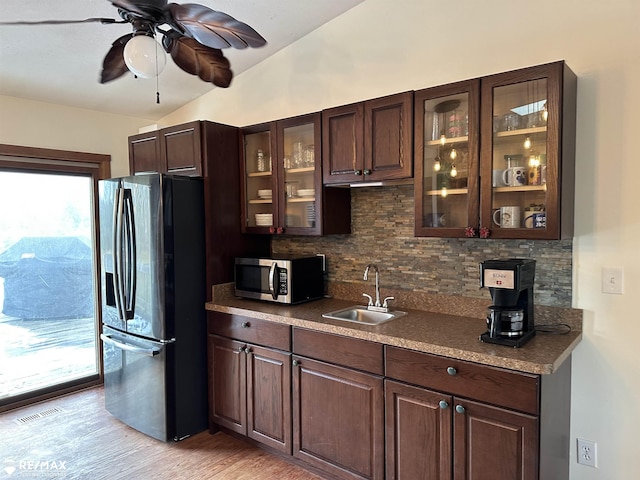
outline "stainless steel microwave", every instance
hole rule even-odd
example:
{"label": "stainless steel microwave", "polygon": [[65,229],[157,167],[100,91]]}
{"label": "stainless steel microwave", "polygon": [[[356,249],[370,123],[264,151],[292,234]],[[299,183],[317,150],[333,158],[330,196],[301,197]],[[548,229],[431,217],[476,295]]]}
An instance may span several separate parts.
{"label": "stainless steel microwave", "polygon": [[324,293],[323,260],[322,256],[302,256],[282,255],[272,258],[235,258],[235,295],[242,297],[288,304],[294,304],[312,300],[322,298]]}

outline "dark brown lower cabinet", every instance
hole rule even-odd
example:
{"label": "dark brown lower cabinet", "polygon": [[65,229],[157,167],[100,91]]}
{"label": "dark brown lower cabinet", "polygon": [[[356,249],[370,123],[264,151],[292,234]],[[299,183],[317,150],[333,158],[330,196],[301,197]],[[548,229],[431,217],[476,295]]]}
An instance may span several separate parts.
{"label": "dark brown lower cabinet", "polygon": [[253,439],[298,459],[334,478],[350,480],[569,480],[571,358],[567,359],[553,374],[539,375],[498,368],[348,337],[305,329],[249,317],[209,312],[210,422],[213,430],[218,425]]}
{"label": "dark brown lower cabinet", "polygon": [[425,389],[387,380],[385,384],[386,416],[387,480],[483,480],[537,480],[537,463],[538,421],[534,416],[487,405]]}
{"label": "dark brown lower cabinet", "polygon": [[454,480],[533,480],[538,479],[538,417],[522,413],[454,397],[451,411],[454,427],[453,443],[454,451]]}
{"label": "dark brown lower cabinet", "polygon": [[382,377],[294,355],[293,378],[293,456],[340,478],[357,479],[384,479],[384,426],[383,381]]}
{"label": "dark brown lower cabinet", "polygon": [[386,479],[407,480],[427,479],[432,480],[450,480],[452,476],[452,440],[451,397],[432,391],[392,381],[385,380],[386,433]]}
{"label": "dark brown lower cabinet", "polygon": [[233,431],[242,434],[282,452],[291,454],[291,353],[254,345],[213,335],[209,335],[209,343],[210,366],[214,377],[210,416],[212,421]]}

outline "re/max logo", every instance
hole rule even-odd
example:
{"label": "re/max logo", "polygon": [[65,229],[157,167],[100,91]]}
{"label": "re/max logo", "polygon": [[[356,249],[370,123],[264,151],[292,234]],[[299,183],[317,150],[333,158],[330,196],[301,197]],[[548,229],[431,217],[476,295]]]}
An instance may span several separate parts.
{"label": "re/max logo", "polygon": [[18,462],[18,470],[66,470],[66,461],[27,461],[23,460]]}

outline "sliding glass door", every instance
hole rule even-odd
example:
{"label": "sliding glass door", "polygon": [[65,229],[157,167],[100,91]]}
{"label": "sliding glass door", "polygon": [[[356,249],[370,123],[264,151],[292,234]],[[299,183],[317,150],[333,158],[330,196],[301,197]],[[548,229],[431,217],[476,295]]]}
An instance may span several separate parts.
{"label": "sliding glass door", "polygon": [[69,385],[99,374],[95,287],[96,257],[94,237],[94,179],[91,174],[52,171],[7,169],[0,168],[0,406],[38,392],[50,391],[61,385]]}

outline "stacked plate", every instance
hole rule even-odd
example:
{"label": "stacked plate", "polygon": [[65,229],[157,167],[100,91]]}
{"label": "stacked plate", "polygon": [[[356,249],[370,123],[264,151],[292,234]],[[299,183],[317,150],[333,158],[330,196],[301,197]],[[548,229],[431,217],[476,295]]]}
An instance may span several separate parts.
{"label": "stacked plate", "polygon": [[255,215],[256,225],[259,226],[271,226],[273,222],[273,215],[271,214],[257,214]]}
{"label": "stacked plate", "polygon": [[272,197],[272,190],[270,189],[260,189],[262,190],[258,190],[258,197],[262,199],[271,199]]}
{"label": "stacked plate", "polygon": [[298,196],[303,197],[315,197],[315,189],[299,189],[298,192]]}

